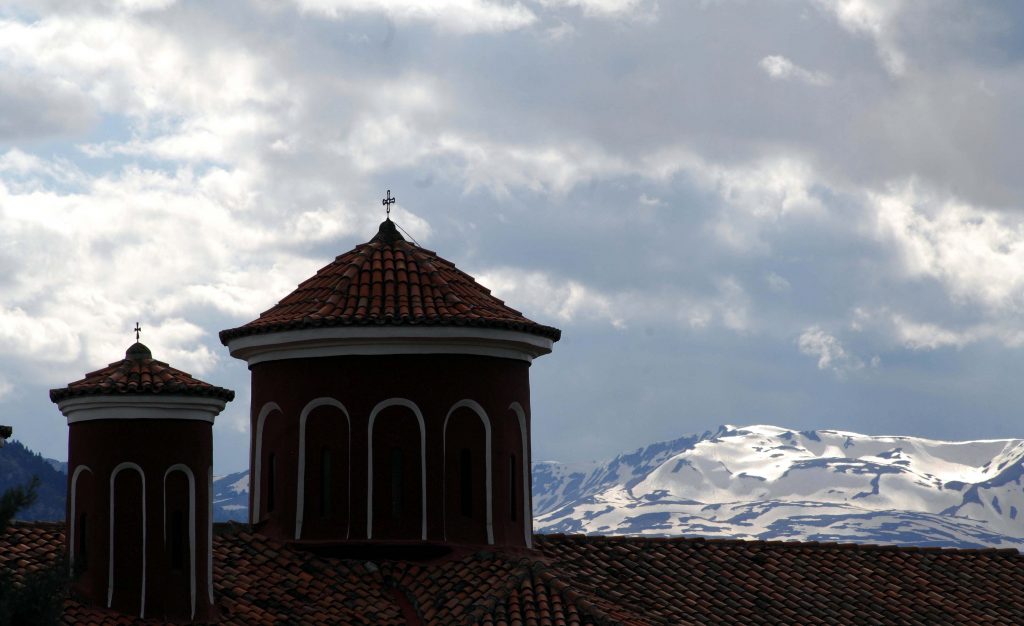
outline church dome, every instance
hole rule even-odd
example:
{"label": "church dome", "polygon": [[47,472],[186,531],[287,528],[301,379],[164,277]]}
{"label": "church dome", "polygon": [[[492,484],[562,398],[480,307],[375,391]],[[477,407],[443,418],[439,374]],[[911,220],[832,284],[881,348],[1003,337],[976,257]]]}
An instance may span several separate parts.
{"label": "church dome", "polygon": [[50,400],[55,403],[71,398],[86,396],[151,394],[206,397],[229,401],[234,399],[234,391],[207,383],[152,357],[150,349],[143,344],[137,342],[128,348],[124,359],[110,364],[106,367],[89,373],[82,379],[71,383],[63,388],[50,390]]}
{"label": "church dome", "polygon": [[237,338],[266,333],[317,328],[364,326],[403,326],[476,327],[523,332],[557,342],[561,333],[558,329],[536,323],[491,294],[489,290],[436,253],[405,240],[389,218],[381,224],[378,233],[370,240],[339,256],[258,318],[240,327],[221,331],[220,338],[225,345]]}

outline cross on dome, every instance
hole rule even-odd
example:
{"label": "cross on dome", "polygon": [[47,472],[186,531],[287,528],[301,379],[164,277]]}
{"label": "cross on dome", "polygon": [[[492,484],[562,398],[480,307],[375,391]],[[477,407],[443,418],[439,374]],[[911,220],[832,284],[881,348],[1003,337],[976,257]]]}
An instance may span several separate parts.
{"label": "cross on dome", "polygon": [[387,190],[387,195],[385,199],[382,199],[382,203],[386,208],[387,213],[386,214],[388,220],[390,215],[391,205],[396,202],[396,198],[392,197],[390,190]]}
{"label": "cross on dome", "polygon": [[136,341],[138,342],[140,338],[141,328],[138,321],[137,321],[134,329],[133,329],[136,335]]}

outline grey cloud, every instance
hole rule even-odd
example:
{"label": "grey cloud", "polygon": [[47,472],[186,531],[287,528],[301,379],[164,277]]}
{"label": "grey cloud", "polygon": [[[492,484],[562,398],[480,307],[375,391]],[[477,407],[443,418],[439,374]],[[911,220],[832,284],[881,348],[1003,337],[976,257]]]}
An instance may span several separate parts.
{"label": "grey cloud", "polygon": [[99,121],[96,108],[87,96],[70,84],[61,81],[45,80],[16,71],[7,71],[0,73],[0,143],[18,140],[49,138],[62,135],[66,137],[86,131]]}
{"label": "grey cloud", "polygon": [[[908,5],[889,24],[891,40],[908,62],[897,78],[879,62],[875,40],[849,31],[815,3],[661,2],[651,20],[601,19],[573,3],[530,3],[536,22],[501,32],[451,35],[422,20],[389,20],[377,11],[331,19],[276,4],[184,4],[116,19],[125,28],[143,25],[167,36],[194,72],[178,74],[183,85],[154,84],[172,97],[153,113],[133,106],[129,97],[106,100],[107,114],[127,124],[126,137],[88,137],[113,157],[82,155],[77,202],[119,217],[127,204],[139,203],[137,230],[111,227],[103,238],[69,221],[65,240],[31,229],[1,229],[0,260],[47,288],[27,295],[5,290],[6,306],[47,318],[47,291],[55,288],[35,261],[56,241],[88,240],[92,276],[118,276],[149,234],[200,264],[166,290],[145,291],[153,326],[179,333],[167,350],[206,368],[204,378],[244,392],[248,373],[216,342],[216,331],[249,320],[337,254],[372,235],[381,216],[379,196],[388,187],[399,197],[397,220],[423,243],[477,276],[537,274],[560,299],[553,307],[508,280],[510,304],[566,332],[554,353],[533,365],[536,456],[583,459],[732,421],[950,437],[1012,435],[1016,406],[1006,373],[1019,369],[1019,350],[996,347],[995,335],[953,345],[937,329],[1006,329],[1020,314],[1016,307],[997,310],[957,296],[945,264],[931,271],[907,272],[906,241],[879,235],[876,197],[911,179],[942,201],[979,203],[978,211],[1020,208],[1021,189],[1012,159],[1022,123],[1013,116],[1019,92],[1018,50],[986,40],[998,16],[1014,7],[993,5],[979,16],[964,7]],[[14,388],[2,400],[21,431],[49,442],[62,425],[32,420],[52,412],[42,383],[10,373],[35,356],[0,357],[3,378]],[[247,409],[243,393],[217,425],[218,472],[245,465]],[[85,347],[70,377],[119,356],[117,321],[88,318],[74,337],[103,336]],[[800,336],[817,326],[849,356],[845,378],[817,368],[822,352],[801,353]],[[832,79],[828,87],[771,79],[758,63],[773,54]],[[26,181],[0,171],[0,224],[16,224]],[[252,71],[252,98],[209,98],[211,81]],[[113,318],[146,315],[115,297],[126,290],[97,281],[92,294],[113,300]],[[94,80],[131,95],[139,75],[108,69]],[[909,350],[892,316],[915,323],[913,341],[936,344]],[[1005,210],[1004,241],[1015,245],[1015,214]],[[965,242],[963,225],[951,224],[941,235]],[[857,326],[857,310],[886,313]],[[552,39],[549,30],[569,24],[572,35]],[[36,187],[53,192],[59,184],[43,177]],[[1009,43],[1020,19],[1000,30]],[[199,234],[183,242],[181,222]],[[223,73],[213,74],[211,59],[224,59]],[[568,286],[582,295],[569,307]],[[927,202],[912,208],[929,216]]]}

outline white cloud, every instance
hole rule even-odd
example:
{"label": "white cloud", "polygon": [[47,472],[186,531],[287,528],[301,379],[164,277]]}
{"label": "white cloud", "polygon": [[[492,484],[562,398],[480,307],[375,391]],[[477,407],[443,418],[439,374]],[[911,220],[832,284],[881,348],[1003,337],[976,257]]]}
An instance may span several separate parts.
{"label": "white cloud", "polygon": [[583,9],[584,15],[602,17],[621,17],[635,12],[645,4],[644,0],[539,0],[541,5],[549,7],[571,7]]}
{"label": "white cloud", "polygon": [[339,19],[355,14],[373,12],[381,12],[400,22],[424,22],[434,24],[443,29],[459,33],[496,32],[520,29],[536,21],[535,14],[519,2],[510,4],[480,0],[432,0],[428,2],[417,0],[293,0],[301,10]]}
{"label": "white cloud", "polygon": [[639,292],[632,289],[616,292],[602,291],[572,279],[558,278],[548,273],[507,267],[488,270],[476,274],[478,282],[491,289],[495,295],[521,309],[531,319],[556,319],[566,323],[602,322],[616,328],[626,328],[635,323],[660,323],[671,319],[682,328],[699,331],[720,327],[736,333],[745,333],[754,329],[750,313],[750,299],[739,280],[729,275],[713,280],[713,293],[695,294],[666,289],[658,293]]}
{"label": "white cloud", "polygon": [[67,18],[58,16],[49,16],[31,23],[0,19],[0,52],[5,64],[38,80],[60,82],[87,94],[100,110],[130,116],[138,123],[139,131],[160,130],[184,117],[194,125],[207,118],[213,127],[230,129],[232,115],[279,100],[287,95],[287,82],[281,77],[267,74],[267,66],[255,51],[243,49],[231,41],[206,49],[195,49],[174,34],[129,16]]}
{"label": "white cloud", "polygon": [[832,80],[828,74],[818,71],[811,71],[797,65],[784,56],[774,55],[762,58],[759,65],[771,78],[781,80],[795,79],[811,85],[822,86],[831,84]]}
{"label": "white cloud", "polygon": [[79,338],[66,322],[57,318],[31,315],[21,308],[0,308],[0,353],[46,362],[69,362],[78,357],[81,349]]}
{"label": "white cloud", "polygon": [[876,237],[895,247],[899,254],[902,273],[911,278],[924,277],[941,281],[954,299],[980,304],[991,312],[1024,310],[1024,226],[1014,216],[970,206],[947,196],[928,193],[913,183],[892,188],[887,193],[869,193],[869,207],[874,212]]}
{"label": "white cloud", "polygon": [[591,320],[605,321],[615,327],[624,327],[624,322],[615,311],[610,297],[575,280],[558,279],[544,272],[519,270],[514,268],[496,268],[476,274],[476,281],[492,290],[494,295],[504,300],[534,319],[540,320],[555,318],[563,322],[575,322]]}
{"label": "white cloud", "polygon": [[804,329],[797,341],[799,351],[803,354],[817,359],[817,367],[821,370],[831,370],[838,376],[842,377],[850,372],[863,369],[864,365],[863,361],[847,351],[836,337],[823,330],[820,326],[815,325]]}
{"label": "white cloud", "polygon": [[888,72],[896,77],[905,74],[907,64],[906,55],[895,42],[894,24],[904,4],[903,0],[815,0],[819,5],[834,15],[843,28],[852,33],[866,35],[874,41],[879,56]]}

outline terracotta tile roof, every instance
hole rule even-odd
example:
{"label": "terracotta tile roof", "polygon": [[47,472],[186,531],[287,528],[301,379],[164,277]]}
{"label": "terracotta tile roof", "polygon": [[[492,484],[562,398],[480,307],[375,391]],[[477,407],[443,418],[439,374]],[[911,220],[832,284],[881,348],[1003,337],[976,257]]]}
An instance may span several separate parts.
{"label": "terracotta tile roof", "polygon": [[71,383],[64,388],[50,390],[50,401],[58,402],[68,398],[92,395],[153,394],[213,397],[227,401],[234,400],[234,391],[209,384],[153,358],[149,349],[141,343],[134,343],[126,352],[125,359],[111,364],[104,368],[87,374],[83,379]]}
{"label": "terracotta tile roof", "polygon": [[[472,624],[484,626],[566,625],[755,624],[1024,624],[1024,556],[1012,550],[959,550],[749,541],[566,536],[536,536],[536,551],[456,552],[429,562],[342,559],[299,549],[251,532],[240,524],[219,525],[214,545],[215,589],[221,624],[324,623],[367,624]],[[0,566],[30,572],[56,562],[63,543],[62,524],[16,523],[0,541]],[[160,622],[142,621],[67,600],[63,618],[67,624],[151,624]]]}
{"label": "terracotta tile roof", "polygon": [[257,319],[237,328],[221,331],[220,340],[226,345],[230,339],[254,334],[320,327],[386,325],[478,326],[488,328],[517,330],[542,336],[556,341],[561,337],[558,329],[531,321],[496,297],[471,277],[435,253],[407,241],[400,235],[391,221],[387,219],[373,239],[338,257]]}
{"label": "terracotta tile roof", "polygon": [[626,609],[654,624],[705,623],[742,624],[778,623],[827,624],[1024,624],[1024,556],[1014,550],[960,550],[841,544],[723,540],[563,536],[537,536],[536,544],[567,583],[601,606]]}

